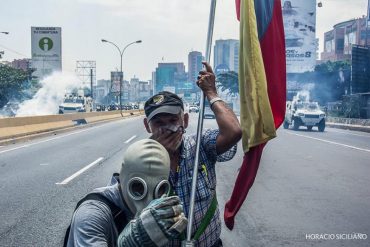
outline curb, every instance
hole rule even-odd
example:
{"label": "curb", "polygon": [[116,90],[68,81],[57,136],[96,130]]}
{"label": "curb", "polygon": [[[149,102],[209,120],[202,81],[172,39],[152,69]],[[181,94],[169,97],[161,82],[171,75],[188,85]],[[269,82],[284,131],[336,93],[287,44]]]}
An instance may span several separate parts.
{"label": "curb", "polygon": [[370,126],[353,125],[343,124],[328,122],[327,121],[326,126],[333,128],[343,129],[348,130],[358,131],[370,133]]}

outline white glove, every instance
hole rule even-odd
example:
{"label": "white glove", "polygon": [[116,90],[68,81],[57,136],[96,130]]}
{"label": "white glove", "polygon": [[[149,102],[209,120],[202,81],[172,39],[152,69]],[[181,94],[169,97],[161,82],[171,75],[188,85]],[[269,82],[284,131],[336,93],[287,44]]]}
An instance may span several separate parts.
{"label": "white glove", "polygon": [[149,246],[147,247],[163,246],[167,244],[170,239],[178,238],[181,233],[187,228],[187,219],[183,213],[183,209],[178,196],[172,196],[170,197],[164,197],[154,200],[145,208],[143,210],[139,216],[133,220],[127,225],[119,236],[118,241],[118,246],[134,247],[139,246]]}

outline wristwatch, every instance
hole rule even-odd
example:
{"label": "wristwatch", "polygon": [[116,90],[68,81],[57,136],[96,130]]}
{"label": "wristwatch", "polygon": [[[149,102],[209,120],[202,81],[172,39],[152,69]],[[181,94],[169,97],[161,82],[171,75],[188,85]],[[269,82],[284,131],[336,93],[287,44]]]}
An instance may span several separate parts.
{"label": "wristwatch", "polygon": [[209,101],[210,105],[211,109],[212,107],[212,106],[215,102],[219,101],[223,101],[220,97],[216,97],[214,98],[213,98]]}

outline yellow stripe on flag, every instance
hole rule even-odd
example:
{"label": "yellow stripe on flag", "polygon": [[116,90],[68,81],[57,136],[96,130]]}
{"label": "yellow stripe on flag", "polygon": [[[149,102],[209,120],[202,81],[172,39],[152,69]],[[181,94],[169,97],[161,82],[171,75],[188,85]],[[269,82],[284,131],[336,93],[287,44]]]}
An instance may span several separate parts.
{"label": "yellow stripe on flag", "polygon": [[239,77],[240,109],[241,126],[243,133],[242,139],[244,152],[247,152],[250,148],[266,142],[276,136],[276,131],[274,125],[274,121],[268,96],[267,87],[267,83],[260,44],[258,37],[257,23],[254,6],[254,0],[241,0],[240,35]]}

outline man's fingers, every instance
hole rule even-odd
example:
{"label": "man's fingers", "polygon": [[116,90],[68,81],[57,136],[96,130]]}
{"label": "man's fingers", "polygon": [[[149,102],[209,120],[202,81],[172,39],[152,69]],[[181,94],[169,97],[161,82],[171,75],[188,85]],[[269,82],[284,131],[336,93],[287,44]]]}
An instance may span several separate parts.
{"label": "man's fingers", "polygon": [[181,233],[186,229],[188,222],[188,221],[184,214],[182,212],[182,214],[174,219],[176,223],[172,225],[168,231],[171,236],[176,236]]}
{"label": "man's fingers", "polygon": [[205,67],[207,72],[209,72],[213,74],[214,73],[211,66],[206,62],[204,60],[202,63]]}
{"label": "man's fingers", "polygon": [[157,209],[156,212],[157,217],[161,219],[172,218],[178,216],[183,212],[183,208],[181,204],[177,204],[179,205],[165,207],[163,208]]}
{"label": "man's fingers", "polygon": [[159,209],[163,207],[174,206],[180,204],[180,198],[177,196],[168,196],[170,197],[165,197],[158,199],[158,203],[156,204],[155,209]]}

